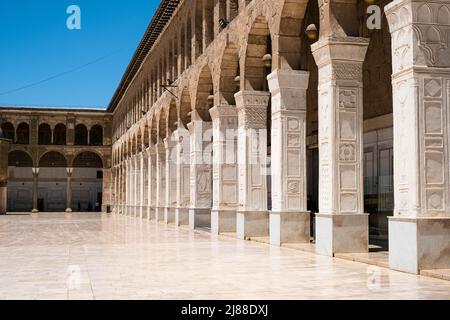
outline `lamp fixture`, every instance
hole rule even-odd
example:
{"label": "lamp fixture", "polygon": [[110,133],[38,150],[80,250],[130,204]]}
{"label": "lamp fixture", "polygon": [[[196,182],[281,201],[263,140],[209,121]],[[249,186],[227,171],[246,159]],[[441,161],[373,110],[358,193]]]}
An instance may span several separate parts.
{"label": "lamp fixture", "polygon": [[306,31],[305,32],[308,38],[308,39],[313,40],[317,40],[319,35],[317,28],[315,24],[310,24],[306,29]]}
{"label": "lamp fixture", "polygon": [[265,54],[262,58],[262,60],[264,64],[264,66],[268,68],[272,66],[272,56],[269,52],[268,54]]}

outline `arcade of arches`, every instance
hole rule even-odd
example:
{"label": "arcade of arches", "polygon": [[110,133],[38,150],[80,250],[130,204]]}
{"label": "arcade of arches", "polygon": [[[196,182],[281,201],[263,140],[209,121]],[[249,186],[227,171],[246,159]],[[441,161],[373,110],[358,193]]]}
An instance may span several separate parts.
{"label": "arcade of arches", "polygon": [[450,114],[450,3],[446,0],[375,0],[384,12],[380,29],[369,30],[366,25],[368,1],[342,0],[183,0],[164,0],[153,18],[106,112],[111,115],[110,141],[106,141],[106,127],[101,139],[100,128],[75,119],[67,127],[67,138],[55,138],[56,124],[21,124],[21,116],[9,121],[3,116],[2,133],[21,151],[27,143],[27,131],[37,133],[34,157],[17,152],[10,154],[10,163],[22,168],[40,164],[43,146],[53,150],[70,143],[71,157],[53,154],[49,163],[61,168],[89,163],[97,166],[101,163],[86,156],[74,158],[76,148],[97,149],[110,144],[110,159],[106,150],[103,154],[103,171],[109,171],[109,201],[114,213],[209,230],[213,233],[233,234],[240,239],[254,239],[276,245],[309,245],[319,254],[332,256],[365,253],[374,248],[388,253],[390,268],[415,273],[426,269],[450,269]]}

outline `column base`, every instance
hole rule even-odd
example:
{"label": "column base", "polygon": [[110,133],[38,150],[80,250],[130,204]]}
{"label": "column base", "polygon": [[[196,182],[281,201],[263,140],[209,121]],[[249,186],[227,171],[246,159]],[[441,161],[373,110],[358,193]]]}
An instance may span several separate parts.
{"label": "column base", "polygon": [[217,235],[224,232],[236,232],[236,210],[211,210],[211,233]]}
{"label": "column base", "polygon": [[164,220],[164,212],[165,208],[163,207],[156,207],[154,211],[154,219],[156,223],[165,221]]}
{"label": "column base", "polygon": [[40,210],[34,209],[31,211],[32,214],[36,214],[40,212],[38,211]]}
{"label": "column base", "polygon": [[177,226],[188,225],[189,225],[189,209],[187,208],[176,208],[175,211],[175,223]]}
{"label": "column base", "polygon": [[422,270],[435,269],[450,269],[450,217],[443,218],[433,217],[425,218],[389,217],[389,262],[390,268],[401,271],[417,274]]}
{"label": "column base", "polygon": [[363,253],[368,252],[368,214],[326,214],[318,213],[316,216],[316,253],[321,255],[332,256],[336,253]]}
{"label": "column base", "polygon": [[71,214],[72,213],[72,209],[70,208],[68,208],[64,211],[67,213]]}
{"label": "column base", "polygon": [[275,212],[271,211],[269,215],[270,219],[270,244],[277,246],[286,243],[310,243],[310,212]]}
{"label": "column base", "polygon": [[193,230],[197,228],[210,228],[211,226],[211,209],[209,208],[197,208],[193,209],[189,209],[189,226],[191,230]]}
{"label": "column base", "polygon": [[175,208],[173,207],[165,207],[164,210],[164,223],[166,224],[170,224],[175,223]]}
{"label": "column base", "polygon": [[155,209],[153,207],[149,206],[148,208],[147,206],[147,221],[152,221],[154,218],[154,213]]}
{"label": "column base", "polygon": [[236,226],[237,238],[244,240],[253,237],[269,237],[269,215],[268,211],[238,211],[236,217]]}

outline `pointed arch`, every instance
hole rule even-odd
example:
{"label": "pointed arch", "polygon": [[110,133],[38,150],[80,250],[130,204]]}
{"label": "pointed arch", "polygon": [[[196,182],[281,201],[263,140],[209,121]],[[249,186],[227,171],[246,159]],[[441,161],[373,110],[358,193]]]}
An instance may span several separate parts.
{"label": "pointed arch", "polygon": [[239,58],[237,46],[233,43],[229,43],[225,49],[222,57],[221,66],[220,70],[221,70],[219,86],[220,100],[220,104],[236,105],[234,94],[239,91],[239,78],[237,78],[239,75]]}
{"label": "pointed arch", "polygon": [[204,121],[211,121],[211,116],[210,118],[209,109],[214,105],[210,105],[214,103],[213,98],[214,93],[213,86],[213,81],[211,71],[208,65],[205,65],[199,74],[199,78],[197,84],[197,90],[195,104],[195,108],[197,112]]}

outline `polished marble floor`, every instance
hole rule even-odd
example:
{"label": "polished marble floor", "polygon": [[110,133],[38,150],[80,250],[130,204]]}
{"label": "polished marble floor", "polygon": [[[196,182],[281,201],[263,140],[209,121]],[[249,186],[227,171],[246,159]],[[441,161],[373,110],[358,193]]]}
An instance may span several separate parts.
{"label": "polished marble floor", "polygon": [[450,299],[450,281],[407,274],[361,263],[321,256],[288,248],[273,247],[263,243],[237,240],[228,236],[215,237],[203,232],[195,232],[169,225],[157,224],[130,217],[87,213],[68,215],[62,214],[16,215],[0,216],[0,299],[322,299]]}

